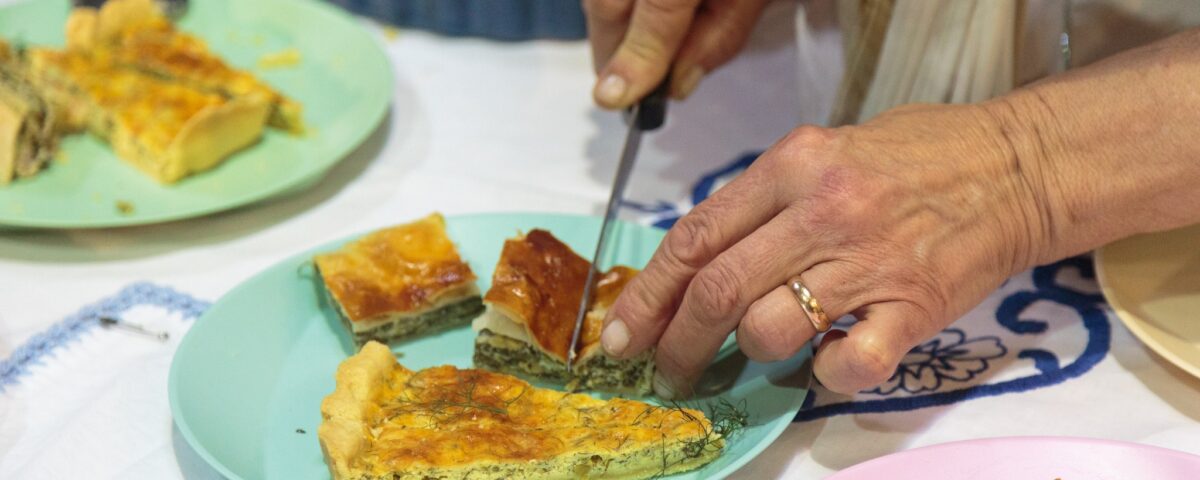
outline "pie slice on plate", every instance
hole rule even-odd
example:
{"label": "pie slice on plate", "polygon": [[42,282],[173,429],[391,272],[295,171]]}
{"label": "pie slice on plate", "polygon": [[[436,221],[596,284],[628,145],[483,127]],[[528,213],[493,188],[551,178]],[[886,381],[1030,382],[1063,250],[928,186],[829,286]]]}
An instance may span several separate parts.
{"label": "pie slice on plate", "polygon": [[0,39],[0,187],[17,178],[30,177],[41,171],[50,161],[57,147],[59,133],[57,129],[54,111],[29,80],[19,59],[6,42]]}
{"label": "pie slice on plate", "polygon": [[335,391],[324,399],[318,437],[334,480],[566,478],[640,479],[692,470],[718,457],[725,441],[701,411],[677,407],[661,407],[625,399],[599,400],[584,394],[572,394],[537,388],[512,376],[481,370],[441,366],[414,372],[399,364],[390,350],[380,343],[368,342],[359,353],[344,361],[337,370]]}
{"label": "pie slice on plate", "polygon": [[32,48],[27,51],[30,73],[52,105],[59,110],[65,126],[72,128],[85,128],[109,142],[118,155],[160,182],[172,183],[188,175],[213,168],[231,154],[257,141],[260,135],[269,104],[256,98],[229,98],[180,85],[140,71],[123,68],[103,57],[72,51]]}
{"label": "pie slice on plate", "polygon": [[360,345],[370,340],[386,342],[465,324],[484,310],[476,283],[476,277],[467,263],[463,261],[446,231],[444,218],[439,214],[432,214],[418,221],[377,231],[348,244],[338,251],[316,256],[314,262],[326,294],[356,343]]}
{"label": "pie slice on plate", "polygon": [[249,73],[229,66],[198,37],[178,30],[152,0],[110,0],[98,9],[85,7],[73,9],[67,23],[66,34],[68,48],[107,58],[117,65],[141,71],[204,91],[230,98],[252,99],[269,104],[268,125],[294,133],[303,132],[302,106]]}
{"label": "pie slice on plate", "polygon": [[654,368],[651,350],[631,359],[619,360],[606,356],[599,343],[603,319],[609,307],[637,270],[623,266],[616,266],[598,278],[592,304],[585,320],[576,349],[576,362],[571,373],[566,368],[568,351],[590,264],[547,231],[535,229],[526,234],[506,241],[494,272],[491,287],[483,298],[488,310],[473,323],[477,332],[474,361],[477,367],[534,378],[570,383],[571,388],[640,394],[650,394]]}

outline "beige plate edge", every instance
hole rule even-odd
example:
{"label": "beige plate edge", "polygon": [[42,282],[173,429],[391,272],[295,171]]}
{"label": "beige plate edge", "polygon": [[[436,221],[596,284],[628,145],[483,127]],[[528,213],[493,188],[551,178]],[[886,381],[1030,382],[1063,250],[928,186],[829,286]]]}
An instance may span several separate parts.
{"label": "beige plate edge", "polygon": [[[1108,304],[1117,317],[1134,336],[1151,350],[1169,362],[1195,377],[1200,378],[1200,364],[1182,357],[1159,339],[1159,335],[1172,335],[1154,327],[1150,326],[1150,322],[1129,310],[1122,301],[1120,293],[1112,286],[1111,276],[1106,265],[1106,251],[1111,250],[1113,243],[1095,250],[1093,257],[1096,278],[1102,293]],[[1165,232],[1158,235],[1166,235],[1172,232]],[[1126,239],[1117,242],[1130,241]]]}

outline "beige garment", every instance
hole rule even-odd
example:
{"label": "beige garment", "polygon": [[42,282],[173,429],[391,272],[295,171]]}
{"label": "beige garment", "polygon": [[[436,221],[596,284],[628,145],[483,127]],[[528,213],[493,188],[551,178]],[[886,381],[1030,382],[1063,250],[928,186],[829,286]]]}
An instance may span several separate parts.
{"label": "beige garment", "polygon": [[[1126,49],[1150,42],[1200,23],[1200,0],[836,0],[843,33],[845,73],[828,123],[838,125],[863,122],[892,107],[908,103],[973,103],[1002,94],[1013,88],[1063,70],[1068,65],[1081,66]],[[1063,33],[1069,33],[1069,56],[1063,46]]]}

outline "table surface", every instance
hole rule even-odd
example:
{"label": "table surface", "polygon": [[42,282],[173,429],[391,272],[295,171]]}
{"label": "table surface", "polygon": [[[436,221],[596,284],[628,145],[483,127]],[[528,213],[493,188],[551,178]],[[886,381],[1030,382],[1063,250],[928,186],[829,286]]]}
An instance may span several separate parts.
{"label": "table surface", "polygon": [[[136,282],[151,282],[133,295],[193,299],[196,311],[255,273],[292,254],[339,237],[416,218],[436,209],[448,215],[492,211],[549,211],[597,215],[604,206],[624,131],[617,115],[596,109],[589,100],[593,77],[587,46],[580,42],[497,43],[386,29],[362,20],[386,46],[396,72],[395,95],[390,115],[366,142],[311,189],[222,214],[160,225],[110,230],[0,231],[0,360],[62,320]],[[765,453],[737,474],[735,478],[814,478],[900,449],[964,439],[1016,435],[1068,435],[1142,442],[1200,454],[1200,382],[1145,351],[1111,313],[1098,295],[1088,259],[1076,259],[1016,276],[955,325],[913,352],[889,384],[847,399],[817,388],[810,406]],[[48,478],[83,472],[92,478],[210,478],[216,476],[172,430],[164,385],[174,341],[161,344],[98,330],[48,355],[0,393],[0,478]],[[744,166],[743,156],[764,149],[799,123],[821,123],[828,111],[840,74],[840,38],[829,11],[809,11],[805,20],[790,1],[772,5],[743,56],[705,81],[691,99],[671,105],[667,127],[647,137],[627,195],[646,209],[625,209],[625,218],[667,224]],[[176,333],[185,332],[190,310],[173,303],[161,313],[149,306],[130,315]],[[102,429],[137,424],[118,433]]]}

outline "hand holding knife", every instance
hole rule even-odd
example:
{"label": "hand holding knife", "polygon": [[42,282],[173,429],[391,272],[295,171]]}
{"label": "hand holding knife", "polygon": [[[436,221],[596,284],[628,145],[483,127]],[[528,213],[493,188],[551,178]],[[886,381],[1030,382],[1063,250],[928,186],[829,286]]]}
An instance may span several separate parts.
{"label": "hand holding knife", "polygon": [[664,123],[667,105],[667,93],[670,83],[669,77],[646,97],[628,110],[628,131],[606,208],[590,269],[586,279],[580,305],[569,346],[567,362],[568,375],[572,375],[580,333],[594,294],[594,287],[598,270],[598,264],[603,255],[611,233],[611,227],[618,213],[622,198],[637,156],[643,132],[657,129]]}

